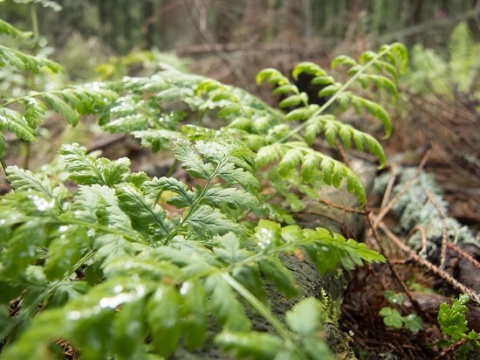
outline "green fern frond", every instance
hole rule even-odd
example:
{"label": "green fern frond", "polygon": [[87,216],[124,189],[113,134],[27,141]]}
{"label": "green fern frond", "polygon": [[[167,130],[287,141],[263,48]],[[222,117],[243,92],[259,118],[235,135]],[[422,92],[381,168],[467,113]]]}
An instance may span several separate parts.
{"label": "green fern frond", "polygon": [[8,35],[14,38],[20,38],[24,39],[28,38],[32,36],[32,32],[24,32],[19,30],[10,24],[0,19],[0,33],[3,33]]}
{"label": "green fern frond", "polygon": [[376,155],[382,168],[386,162],[384,150],[378,141],[372,136],[356,129],[352,126],[341,122],[335,119],[335,117],[331,115],[322,115],[311,118],[307,121],[307,125],[305,129],[305,139],[308,144],[312,144],[317,136],[320,132],[325,132],[325,138],[329,146],[335,146],[335,141],[338,137],[347,149],[351,149],[352,145],[352,139],[358,151],[364,151],[366,145],[369,152]]}
{"label": "green fern frond", "polygon": [[343,179],[347,179],[347,187],[349,192],[355,195],[361,204],[365,204],[366,198],[366,194],[360,181],[353,171],[343,164],[327,156],[313,150],[305,143],[301,142],[289,142],[291,143],[276,144],[264,147],[259,152],[257,156],[257,162],[260,167],[280,159],[278,166],[278,172],[282,177],[287,178],[294,172],[298,171],[298,166],[301,166],[301,172],[303,180],[307,183],[310,182],[315,171],[320,170],[325,184],[339,187]]}
{"label": "green fern frond", "polygon": [[44,67],[54,73],[58,73],[63,71],[62,66],[52,61],[45,58],[37,57],[25,54],[25,53],[0,45],[0,67],[4,67],[8,64],[19,70],[28,70],[35,74],[39,73]]}
{"label": "green fern frond", "polygon": [[[18,112],[4,107],[0,107],[0,131],[7,130],[13,133],[18,137],[24,140],[31,141],[35,140],[35,134],[33,130],[29,125],[27,119]],[[4,141],[2,145],[2,147],[5,147]]]}
{"label": "green fern frond", "polygon": [[122,182],[129,173],[130,162],[128,158],[122,158],[115,161],[111,161],[105,158],[96,159],[86,154],[86,149],[76,144],[62,146],[59,152],[65,160],[66,168],[70,175],[71,180],[79,184],[86,184],[90,185],[95,184],[110,186]]}

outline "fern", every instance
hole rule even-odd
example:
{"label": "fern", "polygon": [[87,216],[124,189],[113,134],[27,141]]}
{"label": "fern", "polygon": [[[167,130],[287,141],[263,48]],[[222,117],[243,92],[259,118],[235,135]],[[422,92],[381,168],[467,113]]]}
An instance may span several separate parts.
{"label": "fern", "polygon": [[458,299],[453,299],[452,305],[450,306],[445,303],[440,304],[437,318],[442,332],[447,338],[446,340],[441,342],[441,347],[448,347],[462,340],[465,342],[457,351],[461,358],[466,358],[468,353],[477,353],[480,346],[480,336],[475,330],[469,330],[468,323],[465,317],[465,315],[468,310],[466,305],[469,300],[468,296],[464,294],[461,294]]}
{"label": "fern", "polygon": [[[131,174],[115,161],[100,159],[93,160],[78,146],[64,147],[61,152],[72,180],[82,185],[71,195],[65,188],[17,168],[8,168],[9,178],[16,191],[3,197],[0,204],[3,213],[9,211],[11,220],[1,225],[2,231],[10,234],[6,252],[2,254],[2,281],[7,293],[15,292],[15,284],[33,270],[44,280],[41,284],[25,284],[28,294],[36,287],[44,306],[61,297],[55,307],[35,317],[31,328],[5,352],[5,358],[39,358],[38,350],[57,338],[67,339],[83,350],[83,356],[98,358],[110,353],[125,357],[145,356],[149,347],[138,345],[149,330],[156,353],[165,356],[174,351],[182,333],[187,348],[194,349],[204,343],[195,336],[205,330],[207,313],[215,313],[224,331],[217,339],[219,346],[243,355],[255,350],[253,337],[241,335],[250,328],[244,307],[226,278],[255,299],[265,299],[265,290],[261,274],[272,280],[287,297],[296,294],[293,277],[278,258],[279,254],[304,248],[322,272],[332,269],[340,262],[347,269],[364,261],[381,261],[382,257],[364,246],[324,230],[303,230],[297,226],[281,228],[277,223],[263,220],[254,230],[232,221],[237,212],[257,206],[258,183],[249,171],[255,169],[244,160],[249,156],[231,144],[220,147],[223,152],[201,143],[195,147],[182,139],[174,148],[179,159],[191,174],[207,181],[204,187],[192,190],[177,180],[166,178],[148,180],[140,174]],[[172,194],[166,201],[179,209],[185,209],[182,215],[169,216],[155,201],[166,191]],[[284,335],[291,341],[284,351],[303,354],[292,333],[284,329]],[[215,177],[244,186],[243,190],[211,184]],[[86,287],[71,274],[81,265],[85,275]],[[125,322],[138,325],[138,334],[125,333]],[[133,346],[115,346],[130,336],[139,341]],[[92,343],[96,331],[103,333],[99,347]],[[117,169],[115,181],[105,182],[112,169]],[[46,260],[44,266],[34,265],[39,255]],[[282,341],[273,335],[261,335],[271,337],[274,345]],[[23,320],[32,317],[35,311],[33,307]],[[253,306],[259,306],[271,317],[267,309],[253,301]],[[300,322],[291,329],[296,332],[301,326]],[[60,294],[66,289],[70,295],[66,297]],[[319,325],[311,330],[312,337]],[[66,205],[73,196],[73,204]],[[38,220],[30,220],[35,213]],[[22,261],[9,262],[20,257]],[[106,280],[100,284],[96,283],[102,278]]]}
{"label": "fern", "polygon": [[[294,70],[294,77],[304,72],[314,74],[317,83],[333,84],[321,93],[331,97],[323,107],[308,104],[308,97],[275,70],[263,71],[258,77],[280,86],[273,92],[288,95],[277,110],[245,91],[199,76],[188,75],[169,68],[149,78],[132,78],[78,86],[56,91],[30,93],[25,97],[5,100],[0,108],[1,128],[31,142],[50,107],[75,127],[82,115],[93,114],[103,130],[133,134],[154,151],[170,150],[194,184],[170,177],[151,178],[143,173],[131,172],[128,158],[113,160],[93,156],[77,144],[64,144],[59,151],[62,165],[70,180],[67,187],[55,171],[38,173],[11,166],[4,169],[13,191],[0,198],[0,308],[2,359],[47,359],[55,355],[57,341],[67,341],[87,359],[118,358],[158,359],[199,349],[212,339],[218,347],[240,358],[332,359],[323,337],[322,303],[311,297],[296,302],[283,321],[274,315],[268,305],[268,288],[272,283],[284,297],[292,298],[300,293],[292,273],[281,260],[285,255],[307,253],[321,275],[340,266],[348,270],[368,262],[382,262],[382,256],[363,245],[322,228],[304,229],[295,224],[294,216],[280,205],[268,201],[270,196],[282,195],[293,210],[305,202],[291,190],[298,189],[302,195],[318,199],[318,189],[325,185],[339,186],[343,181],[362,204],[366,194],[357,176],[347,166],[311,148],[315,138],[323,133],[331,146],[338,136],[347,148],[367,149],[384,162],[383,149],[375,139],[323,112],[335,101],[360,106],[382,121],[389,136],[389,118],[378,104],[347,91],[353,83],[362,81],[394,92],[397,70],[405,65],[404,47],[396,44],[362,56],[358,64],[348,57],[339,58],[333,63],[350,66],[351,79],[340,86],[315,64],[303,63]],[[22,70],[60,69],[37,58],[19,56],[9,50],[0,54],[0,64],[10,63]],[[273,329],[271,333],[251,331],[251,311],[266,319]],[[5,316],[8,303],[19,295],[22,299],[21,312],[14,318]],[[2,22],[1,30],[13,36],[24,36]],[[211,327],[211,320],[216,320],[218,327]],[[292,104],[300,108],[289,111]],[[6,147],[2,137],[0,148]]]}

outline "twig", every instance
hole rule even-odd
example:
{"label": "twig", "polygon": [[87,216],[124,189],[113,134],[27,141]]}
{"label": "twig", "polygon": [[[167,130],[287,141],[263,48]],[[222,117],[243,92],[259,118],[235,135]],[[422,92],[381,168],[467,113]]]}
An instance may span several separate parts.
{"label": "twig", "polygon": [[326,200],[322,199],[318,199],[318,202],[320,202],[326,205],[342,210],[346,212],[356,213],[359,214],[365,215],[368,213],[364,210],[361,210],[336,204]]}
{"label": "twig", "polygon": [[390,171],[390,175],[389,182],[388,182],[380,208],[383,209],[386,205],[390,197],[394,182],[395,182],[397,168],[395,164],[392,164]]}
{"label": "twig", "polygon": [[340,154],[340,157],[341,155],[343,161],[348,168],[352,169],[352,167],[350,161],[347,156],[341,143],[338,138],[335,141],[336,147]]}
{"label": "twig", "polygon": [[[217,55],[237,79],[244,88],[251,92],[253,90],[250,85],[241,72],[224,52],[220,51],[217,48],[213,47],[211,49],[213,53]],[[190,11],[186,0],[182,0],[188,15],[196,28],[199,34],[206,42],[211,44],[213,42],[209,35],[200,27],[191,11]],[[192,7],[194,7],[198,13],[199,10],[194,1]]]}
{"label": "twig", "polygon": [[240,43],[220,43],[198,44],[175,48],[178,55],[195,55],[220,51],[225,52],[247,51],[252,52],[272,52],[279,53],[277,52],[294,53],[303,53],[305,49],[303,47],[288,45],[280,43],[266,44],[253,44],[250,42],[244,42]]}
{"label": "twig", "polygon": [[376,229],[380,223],[393,206],[408,189],[412,185],[413,181],[417,178],[420,172],[425,165],[429,157],[430,151],[429,149],[425,154],[422,160],[416,170],[413,176],[406,182],[401,190],[395,195],[393,199],[388,202],[386,206],[381,209],[375,220],[373,224],[373,229]]}
{"label": "twig", "polygon": [[472,263],[476,268],[480,269],[480,262],[473,258],[472,256],[453,244],[449,242],[447,242],[447,247],[451,249],[463,257],[468,261]]}
{"label": "twig", "polygon": [[449,354],[453,352],[463,345],[467,342],[467,339],[462,339],[457,342],[451,345],[444,350],[432,360],[439,360],[443,359]]}
{"label": "twig", "polygon": [[373,226],[375,218],[373,213],[369,213],[365,217],[368,223],[374,237],[380,249],[382,254],[385,258],[388,265],[393,275],[397,282],[401,287],[403,291],[409,299],[412,304],[421,316],[425,319],[432,320],[429,314],[425,312],[421,306],[418,302],[413,296],[405,283],[401,278],[397,271],[386,254],[386,252],[382,242],[381,241],[377,231]]}
{"label": "twig", "polygon": [[442,223],[442,238],[441,247],[440,264],[440,268],[443,269],[445,264],[446,253],[447,243],[447,237],[448,235],[447,230],[446,217],[442,209],[436,200],[431,193],[427,190],[426,189],[425,193],[427,197],[432,203],[438,212],[440,216]]}
{"label": "twig", "polygon": [[420,254],[427,255],[427,239],[426,235],[425,230],[422,226],[418,225],[411,229],[411,230],[407,238],[407,239],[411,237],[414,233],[418,231],[420,234],[422,242],[422,248],[420,252]]}
{"label": "twig", "polygon": [[380,222],[378,226],[387,236],[390,240],[394,242],[396,246],[409,255],[414,260],[446,281],[451,285],[461,292],[467,294],[476,304],[480,305],[480,298],[478,294],[473,290],[460,283],[449,274],[435,265],[419,256],[418,254],[413,251],[406,245],[394,234],[389,230],[385,223]]}

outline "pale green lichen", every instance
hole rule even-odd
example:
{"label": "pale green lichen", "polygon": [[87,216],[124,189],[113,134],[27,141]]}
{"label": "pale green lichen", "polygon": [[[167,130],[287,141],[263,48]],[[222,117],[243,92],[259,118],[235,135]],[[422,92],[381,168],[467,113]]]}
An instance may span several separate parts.
{"label": "pale green lichen", "polygon": [[[419,226],[424,229],[427,240],[427,245],[425,250],[419,231],[408,238],[407,244],[417,251],[426,250],[426,256],[435,258],[438,254],[441,243],[443,225],[441,215],[433,203],[428,200],[426,193],[428,191],[433,197],[443,213],[447,216],[445,220],[447,230],[448,240],[454,243],[463,242],[480,244],[480,240],[478,236],[474,236],[469,228],[460,224],[457,220],[448,216],[448,203],[444,200],[441,188],[438,185],[431,174],[421,171],[409,186],[405,192],[395,203],[392,208],[392,212],[399,220],[399,227],[406,233],[410,232],[415,226]],[[391,199],[404,188],[406,183],[414,176],[417,168],[400,168],[398,171],[399,175],[395,185],[392,190]],[[390,173],[384,173],[376,179],[374,187],[374,193],[378,195],[383,196],[388,182],[390,178]]]}

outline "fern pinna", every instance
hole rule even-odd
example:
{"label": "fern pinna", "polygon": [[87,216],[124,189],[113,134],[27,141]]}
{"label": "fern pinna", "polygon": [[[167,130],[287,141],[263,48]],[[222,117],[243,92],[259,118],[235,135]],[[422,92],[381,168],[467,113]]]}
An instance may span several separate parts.
{"label": "fern pinna", "polygon": [[[3,347],[2,359],[50,359],[60,352],[60,344],[66,341],[86,359],[162,359],[180,350],[194,352],[207,342],[211,318],[220,325],[214,339],[217,346],[239,358],[327,359],[332,357],[322,338],[321,303],[313,297],[301,300],[280,320],[270,312],[265,282],[272,283],[285,298],[299,294],[292,272],[283,264],[280,255],[306,253],[322,274],[340,265],[347,269],[365,262],[380,262],[382,256],[357,242],[321,228],[303,230],[289,213],[301,199],[291,191],[295,189],[315,199],[324,184],[338,186],[345,180],[349,191],[363,204],[366,195],[357,176],[347,166],[311,148],[313,142],[322,132],[331,146],[338,137],[345,147],[371,151],[383,165],[385,159],[381,145],[372,137],[323,112],[335,101],[344,109],[351,105],[360,113],[364,109],[383,123],[388,137],[391,127],[387,112],[377,104],[350,91],[355,84],[388,89],[395,96],[397,71],[404,68],[406,56],[403,46],[396,44],[363,54],[358,63],[347,57],[339,57],[331,64],[348,66],[350,78],[343,86],[315,64],[303,63],[294,68],[293,77],[305,72],[312,75],[315,83],[328,85],[320,93],[330,98],[322,107],[313,104],[284,76],[274,69],[263,70],[256,79],[276,84],[274,93],[286,95],[279,107],[297,107],[287,112],[275,109],[243,90],[169,68],[149,78],[125,78],[120,81],[89,84],[52,92],[35,92],[21,98],[1,100],[0,126],[31,142],[48,106],[75,125],[82,114],[94,114],[105,131],[131,133],[154,151],[173,151],[176,166],[181,166],[194,181],[194,187],[173,177],[150,178],[144,173],[131,173],[129,158],[114,160],[93,156],[77,144],[64,144],[56,165],[34,172],[14,166],[3,167],[13,191],[0,198],[0,304],[0,341]],[[1,47],[0,65],[33,70],[60,71],[58,65]],[[253,332],[247,309],[252,309],[271,323],[274,333]],[[13,36],[23,35],[2,21],[0,31]],[[17,298],[20,303],[18,315],[10,316],[8,305]],[[0,142],[3,157],[6,142],[2,136]],[[275,204],[270,201],[274,196],[285,200]],[[221,119],[222,126],[207,126]]]}

